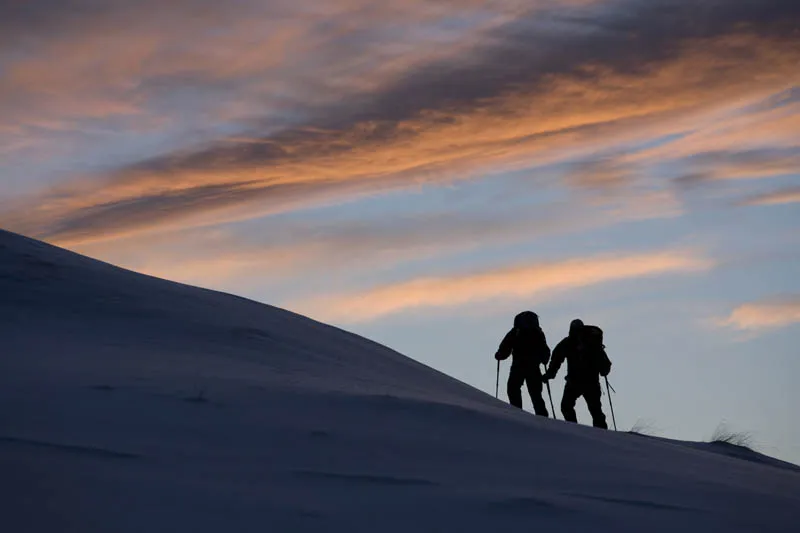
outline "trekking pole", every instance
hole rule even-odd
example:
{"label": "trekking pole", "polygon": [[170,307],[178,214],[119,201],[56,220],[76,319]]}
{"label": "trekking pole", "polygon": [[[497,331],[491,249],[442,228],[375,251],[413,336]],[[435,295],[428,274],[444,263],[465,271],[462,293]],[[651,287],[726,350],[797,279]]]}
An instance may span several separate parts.
{"label": "trekking pole", "polygon": [[555,420],[557,420],[557,416],[554,408],[553,403],[549,381],[546,384],[549,400],[551,405],[551,409],[554,421]]}
{"label": "trekking pole", "polygon": [[554,407],[551,393],[551,389],[549,384],[549,380],[548,379],[545,383],[547,389],[549,400],[551,406],[551,410],[553,417],[554,420],[557,420],[557,416]]}
{"label": "trekking pole", "polygon": [[495,397],[498,398],[499,386],[499,378],[500,364],[500,360],[497,360],[496,382],[496,388]]}
{"label": "trekking pole", "polygon": [[613,408],[613,404],[611,398],[611,391],[614,391],[613,387],[610,386],[607,376],[603,376],[605,377],[605,382],[607,387],[607,391],[609,400],[609,404],[612,416],[613,426],[614,424],[614,430],[617,431],[617,427]]}

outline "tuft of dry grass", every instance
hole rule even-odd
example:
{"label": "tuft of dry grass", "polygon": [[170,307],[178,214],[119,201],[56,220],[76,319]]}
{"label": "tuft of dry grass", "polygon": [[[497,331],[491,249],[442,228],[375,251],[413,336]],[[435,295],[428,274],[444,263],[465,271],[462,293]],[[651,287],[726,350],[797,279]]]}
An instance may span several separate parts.
{"label": "tuft of dry grass", "polygon": [[643,419],[639,418],[635,423],[627,432],[647,436],[659,436],[661,433],[661,429],[656,426],[654,422],[650,419]]}
{"label": "tuft of dry grass", "polygon": [[711,437],[710,442],[715,443],[723,443],[748,449],[753,451],[755,444],[753,434],[745,431],[733,431],[725,422],[721,422],[717,427]]}

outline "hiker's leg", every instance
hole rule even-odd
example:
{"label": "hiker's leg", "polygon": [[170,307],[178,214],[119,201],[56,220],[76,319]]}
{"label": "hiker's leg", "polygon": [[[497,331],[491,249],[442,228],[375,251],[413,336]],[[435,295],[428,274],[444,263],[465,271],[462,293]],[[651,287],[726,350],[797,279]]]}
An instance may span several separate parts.
{"label": "hiker's leg", "polygon": [[602,409],[600,381],[584,385],[583,395],[592,418],[593,422],[593,426],[604,429],[608,428],[605,416]]}
{"label": "hiker's leg", "polygon": [[510,404],[518,408],[522,408],[522,397],[521,390],[525,377],[524,373],[520,367],[512,364],[509,374],[507,385],[507,394]]}
{"label": "hiker's leg", "polygon": [[549,415],[545,402],[542,397],[542,390],[543,386],[541,374],[539,373],[538,368],[534,368],[528,371],[526,377],[526,384],[532,403],[534,411],[537,415],[548,417]]}
{"label": "hiker's leg", "polygon": [[581,394],[580,388],[573,382],[566,380],[561,403],[561,410],[565,421],[577,423],[577,418],[575,410],[575,405],[578,398]]}

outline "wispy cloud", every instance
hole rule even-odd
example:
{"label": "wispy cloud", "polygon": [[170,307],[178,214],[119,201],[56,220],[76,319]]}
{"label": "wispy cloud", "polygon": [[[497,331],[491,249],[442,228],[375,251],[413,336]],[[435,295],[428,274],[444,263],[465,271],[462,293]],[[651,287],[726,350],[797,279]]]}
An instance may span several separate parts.
{"label": "wispy cloud", "polygon": [[761,179],[800,172],[800,139],[795,133],[800,127],[800,102],[797,89],[788,89],[769,95],[754,93],[751,98],[741,101],[732,101],[720,108],[696,115],[694,124],[686,124],[684,129],[665,142],[659,142],[650,148],[618,155],[616,164],[643,170],[661,169],[659,173],[678,178],[679,184],[691,185],[703,182],[707,184],[724,184],[727,180]]}
{"label": "wispy cloud", "polygon": [[562,202],[532,207],[527,205],[497,212],[463,212],[456,209],[402,216],[383,214],[377,218],[347,219],[321,226],[315,223],[298,221],[281,223],[278,230],[248,236],[220,228],[203,228],[75,244],[74,250],[138,271],[170,279],[203,285],[215,285],[255,278],[263,285],[284,282],[286,278],[298,275],[317,275],[323,272],[345,274],[367,268],[373,271],[479,249],[489,252],[538,239],[602,228],[624,221],[650,220],[678,216],[683,208],[669,190],[611,195],[602,202],[586,204],[576,210],[574,203]]}
{"label": "wispy cloud", "polygon": [[758,333],[781,328],[800,323],[800,295],[791,295],[748,303],[738,306],[726,317],[716,321],[718,325],[753,333]]}
{"label": "wispy cloud", "polygon": [[427,277],[379,286],[371,289],[308,299],[290,303],[288,307],[329,320],[351,323],[371,320],[387,315],[416,309],[452,307],[494,300],[517,300],[535,297],[543,299],[558,292],[622,280],[668,274],[701,272],[713,268],[714,261],[696,252],[671,250],[647,253],[594,256],[555,262],[532,264],[446,277]]}
{"label": "wispy cloud", "polygon": [[740,205],[754,206],[755,205],[775,205],[795,203],[800,203],[800,187],[792,187],[783,189],[750,197],[740,202]]}
{"label": "wispy cloud", "polygon": [[[468,11],[473,17],[458,40],[449,33],[442,53],[431,55],[429,46],[397,49],[398,41],[381,41],[362,21],[413,25],[415,10],[403,10],[398,20],[389,9],[359,11],[351,20],[352,5],[331,7],[337,12],[326,42],[317,37],[313,45],[329,45],[334,57],[285,72],[288,64],[239,63],[224,51],[246,48],[242,43],[230,43],[187,67],[185,54],[166,64],[138,80],[135,102],[146,102],[152,92],[141,92],[141,87],[155,87],[169,95],[175,86],[199,89],[240,87],[257,73],[260,79],[298,80],[297,72],[314,72],[314,79],[330,79],[322,91],[316,84],[261,88],[262,94],[295,94],[309,97],[306,106],[293,97],[287,108],[276,98],[249,109],[247,118],[234,119],[241,133],[137,162],[45,193],[0,216],[0,222],[12,229],[63,243],[82,242],[166,226],[184,227],[251,217],[323,201],[411,186],[420,181],[440,182],[504,168],[511,169],[588,154],[620,142],[638,139],[645,132],[664,134],[678,127],[675,121],[724,104],[782,89],[800,79],[796,67],[800,54],[796,29],[800,8],[790,0],[737,0],[699,10],[695,1],[599,2],[566,10],[554,3],[540,4],[525,13],[516,2],[505,3],[489,17],[477,10]],[[425,27],[434,36],[438,23],[464,14],[462,2],[419,11],[437,23]],[[397,61],[391,69],[370,70],[382,63],[380,54],[353,60],[353,50],[371,49],[372,41]],[[616,179],[616,170],[596,167],[585,172],[579,183],[594,185]],[[278,58],[303,42],[291,35],[254,58]],[[302,27],[319,29],[323,18],[319,12]],[[120,64],[141,65],[143,58],[136,56]],[[116,79],[123,85],[132,78],[123,71]],[[214,66],[208,71],[196,70],[208,59]]]}
{"label": "wispy cloud", "polygon": [[699,153],[685,159],[684,163],[692,169],[691,177],[694,181],[762,178],[796,173],[800,173],[800,146],[780,149],[773,148],[769,149],[734,151],[723,151]]}

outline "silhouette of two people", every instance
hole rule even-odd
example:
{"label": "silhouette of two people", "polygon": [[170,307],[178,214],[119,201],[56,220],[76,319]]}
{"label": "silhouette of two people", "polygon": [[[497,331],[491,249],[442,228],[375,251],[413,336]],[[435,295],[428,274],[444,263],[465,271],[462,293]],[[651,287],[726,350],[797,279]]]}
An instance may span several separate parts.
{"label": "silhouette of two people", "polygon": [[[542,394],[543,383],[555,378],[563,362],[567,361],[567,375],[561,405],[561,411],[566,421],[577,422],[575,407],[577,400],[582,396],[586,402],[595,427],[607,429],[606,419],[602,410],[601,399],[600,376],[607,376],[612,366],[604,348],[601,329],[597,326],[585,325],[580,319],[572,320],[568,336],[561,341],[551,353],[537,315],[531,311],[525,311],[515,316],[514,327],[504,337],[495,355],[498,361],[513,357],[507,385],[507,394],[511,405],[522,408],[521,386],[526,383],[536,415],[549,416]],[[548,361],[550,366],[543,375],[540,370],[540,365],[547,367]]]}
{"label": "silhouette of two people", "polygon": [[549,414],[542,396],[543,379],[540,369],[540,365],[546,365],[550,358],[550,349],[547,343],[545,335],[539,324],[538,315],[530,311],[524,311],[515,317],[514,326],[504,337],[495,355],[495,360],[504,360],[513,355],[512,363],[507,384],[507,393],[510,404],[522,409],[522,399],[521,386],[526,384],[536,414],[547,417]]}

